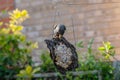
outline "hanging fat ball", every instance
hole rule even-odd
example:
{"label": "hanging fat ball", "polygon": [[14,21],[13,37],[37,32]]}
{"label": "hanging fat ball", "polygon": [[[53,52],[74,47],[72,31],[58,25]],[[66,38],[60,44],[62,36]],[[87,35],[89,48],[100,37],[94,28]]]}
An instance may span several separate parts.
{"label": "hanging fat ball", "polygon": [[[65,26],[62,25],[62,27],[58,26],[57,28],[57,25],[54,31],[55,31],[55,34],[57,34],[55,38],[54,36],[51,40],[46,39],[45,41],[50,52],[50,56],[54,63],[54,64],[59,72],[63,74],[64,74],[68,71],[71,71],[76,70],[74,69],[78,67],[78,55],[77,55],[75,47],[64,38],[63,35],[65,31]],[[59,34],[63,36],[60,38],[59,38],[58,34],[59,36]],[[62,33],[60,33],[61,31]],[[62,31],[63,29],[63,32]]]}
{"label": "hanging fat ball", "polygon": [[63,74],[66,74],[67,71],[74,71],[78,66],[78,55],[77,55],[75,47],[70,43],[63,37],[61,39],[57,38],[54,38],[50,40],[46,39],[45,41],[50,52],[50,56],[53,61],[54,64],[59,72]]}
{"label": "hanging fat ball", "polygon": [[54,37],[57,38],[61,38],[65,32],[66,28],[65,25],[61,24],[58,24],[54,26]]}

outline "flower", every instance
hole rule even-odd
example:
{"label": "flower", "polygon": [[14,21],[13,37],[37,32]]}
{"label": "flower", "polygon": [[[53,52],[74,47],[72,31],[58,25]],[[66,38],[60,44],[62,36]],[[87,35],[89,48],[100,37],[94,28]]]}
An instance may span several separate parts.
{"label": "flower", "polygon": [[25,10],[20,11],[20,10],[17,9],[13,11],[14,12],[9,13],[11,21],[10,22],[10,23],[14,23],[18,24],[23,22],[25,19],[29,18],[28,12]]}
{"label": "flower", "polygon": [[21,24],[22,22],[28,18],[29,18],[28,12],[25,10],[20,11],[20,10],[17,9],[15,10],[14,11],[9,13],[10,16],[9,27],[12,32],[12,33],[17,34],[21,34],[21,32],[20,32],[23,28],[23,26]]}
{"label": "flower", "polygon": [[4,25],[3,24],[3,22],[0,22],[0,26]]}

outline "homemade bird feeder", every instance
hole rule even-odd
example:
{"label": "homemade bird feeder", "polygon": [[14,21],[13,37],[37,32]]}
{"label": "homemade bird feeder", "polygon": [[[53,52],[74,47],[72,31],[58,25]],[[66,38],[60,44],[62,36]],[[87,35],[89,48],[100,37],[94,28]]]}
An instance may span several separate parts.
{"label": "homemade bird feeder", "polygon": [[68,71],[71,71],[76,70],[74,69],[78,67],[78,58],[75,47],[63,37],[64,33],[66,29],[65,25],[59,24],[57,25],[55,25],[54,28],[54,34],[52,39],[46,39],[45,41],[50,52],[50,56],[54,63],[54,64],[59,72],[63,74],[65,74],[67,70]]}

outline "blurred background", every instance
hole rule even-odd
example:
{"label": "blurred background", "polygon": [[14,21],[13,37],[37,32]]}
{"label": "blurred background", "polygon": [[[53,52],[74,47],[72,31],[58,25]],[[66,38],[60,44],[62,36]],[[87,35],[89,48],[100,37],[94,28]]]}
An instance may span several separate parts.
{"label": "blurred background", "polygon": [[[17,8],[21,10],[24,9],[25,9],[29,12],[30,18],[23,23],[24,27],[25,26],[22,32],[26,35],[28,40],[37,41],[39,44],[39,48],[35,50],[34,50],[32,55],[34,56],[33,60],[35,61],[39,61],[39,58],[36,57],[40,55],[40,50],[45,50],[47,49],[46,45],[44,41],[46,39],[52,39],[53,27],[56,24],[63,24],[65,25],[67,29],[65,34],[64,37],[66,37],[68,41],[75,45],[78,41],[82,40],[85,46],[91,38],[94,38],[93,49],[95,49],[102,44],[103,41],[110,41],[115,47],[116,53],[115,57],[120,60],[120,35],[120,0],[0,0],[0,12],[1,10],[4,14],[4,10],[9,11],[11,11]],[[0,21],[8,22],[9,21],[8,14],[1,15],[1,12],[0,15]],[[84,48],[80,50],[84,52]]]}

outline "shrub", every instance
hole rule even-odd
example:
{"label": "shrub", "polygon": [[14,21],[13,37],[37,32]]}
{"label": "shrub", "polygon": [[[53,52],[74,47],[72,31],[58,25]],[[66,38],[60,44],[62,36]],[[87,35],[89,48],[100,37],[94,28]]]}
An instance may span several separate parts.
{"label": "shrub", "polygon": [[[85,57],[82,56],[82,55],[79,56],[81,60],[79,60],[80,66],[81,64],[80,68],[76,69],[79,71],[79,70],[82,71],[80,70],[84,71],[99,70],[100,70],[102,74],[101,75],[103,79],[101,80],[113,80],[113,73],[114,67],[113,69],[112,63],[110,58],[114,56],[115,52],[114,47],[109,43],[111,42],[103,42],[103,46],[98,48],[99,52],[94,53],[92,47],[93,39],[91,39],[89,43],[87,48],[87,52],[83,54],[87,54],[83,56]],[[98,80],[98,76],[97,74],[95,75],[90,74],[88,75],[84,75],[79,77],[79,79],[90,80]]]}
{"label": "shrub", "polygon": [[[41,72],[40,70],[41,73],[46,72],[56,72],[56,69],[53,62],[50,57],[49,53],[46,51],[42,51],[42,53],[40,57],[40,58],[42,62],[41,66],[40,64]],[[49,66],[49,67],[48,68],[48,66]]]}
{"label": "shrub", "polygon": [[23,26],[21,25],[23,21],[27,19],[29,16],[27,11],[25,10],[20,11],[20,10],[17,9],[12,12],[8,14],[11,16],[9,17],[10,19],[9,23],[6,23],[0,22],[0,26],[2,27],[4,25],[7,27],[0,28],[0,78],[4,78],[2,79],[9,78],[13,78],[13,75],[17,73],[18,73],[21,68],[25,68],[23,67],[27,64],[31,64],[31,58],[30,54],[31,50],[37,47],[37,43],[32,43],[31,41],[27,41],[25,35],[21,33],[21,31],[23,28]]}
{"label": "shrub", "polygon": [[[110,43],[111,42],[104,42],[102,47],[100,47],[98,48],[99,52],[95,52],[95,51],[93,52],[92,46],[93,42],[93,39],[91,39],[88,44],[87,47],[87,51],[84,53],[80,53],[78,50],[79,57],[79,61],[80,67],[75,70],[78,71],[85,71],[100,70],[102,74],[101,75],[103,79],[101,80],[113,80],[113,73],[114,67],[113,69],[112,63],[110,59],[110,58],[114,56],[115,53],[114,48]],[[48,72],[52,70],[53,72],[56,71],[53,63],[52,60],[51,60],[48,52],[44,52],[41,56],[41,59],[43,63],[41,66],[42,73],[43,72]],[[72,74],[68,72],[66,76],[67,79],[70,80],[98,80],[98,74],[93,74],[83,75],[79,74],[81,75],[77,76],[76,77],[71,75]],[[80,48],[82,48],[85,46],[81,43],[83,43],[83,41],[81,41],[76,45]],[[64,78],[60,77],[60,78],[64,80]],[[98,56],[99,54],[99,58]]]}
{"label": "shrub", "polygon": [[27,65],[25,69],[21,70],[20,71],[18,75],[17,73],[17,80],[32,80],[33,75],[40,70],[40,67],[33,68],[32,66],[28,65]]}

